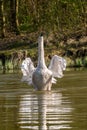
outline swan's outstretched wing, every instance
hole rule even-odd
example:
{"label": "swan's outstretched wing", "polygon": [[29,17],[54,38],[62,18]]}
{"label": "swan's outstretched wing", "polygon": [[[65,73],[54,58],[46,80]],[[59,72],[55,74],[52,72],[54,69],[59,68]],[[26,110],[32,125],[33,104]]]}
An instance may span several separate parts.
{"label": "swan's outstretched wing", "polygon": [[62,78],[63,76],[63,70],[67,69],[66,68],[66,60],[63,58],[59,56],[55,55],[54,55],[51,60],[49,67],[50,70],[52,71],[53,77]]}
{"label": "swan's outstretched wing", "polygon": [[33,63],[30,58],[26,58],[25,61],[24,59],[21,65],[21,70],[23,74],[22,81],[25,81],[29,83],[27,84],[32,84],[32,75],[35,69],[34,65],[33,64]]}

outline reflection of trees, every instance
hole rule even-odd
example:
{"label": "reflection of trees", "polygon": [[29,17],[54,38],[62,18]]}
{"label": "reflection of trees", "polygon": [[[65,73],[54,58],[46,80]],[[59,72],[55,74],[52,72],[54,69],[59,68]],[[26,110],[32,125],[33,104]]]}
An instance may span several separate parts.
{"label": "reflection of trees", "polygon": [[62,128],[70,128],[71,119],[71,115],[70,114],[72,110],[69,103],[68,98],[66,99],[63,98],[61,93],[52,93],[44,92],[42,93],[38,93],[22,95],[21,98],[19,108],[19,126],[22,128],[26,128],[34,130],[53,130],[60,130]]}
{"label": "reflection of trees", "polygon": [[18,109],[17,104],[18,106],[18,100],[16,100],[16,96],[18,96],[12,93],[9,93],[7,90],[7,93],[0,93],[0,130],[16,130],[14,129],[18,130],[19,129],[17,125],[17,113]]}

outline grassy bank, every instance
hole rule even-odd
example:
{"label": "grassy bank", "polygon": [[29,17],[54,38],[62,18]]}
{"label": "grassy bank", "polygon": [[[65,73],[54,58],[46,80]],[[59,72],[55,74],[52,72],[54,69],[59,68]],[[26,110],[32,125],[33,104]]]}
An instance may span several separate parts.
{"label": "grassy bank", "polygon": [[[45,58],[47,66],[48,65],[50,61],[49,56],[51,57],[56,54],[57,55],[59,55],[63,57],[67,60],[67,67],[86,67],[87,65],[87,36],[83,35],[79,36],[78,37],[74,35],[75,36],[67,37],[63,37],[59,38],[57,34],[52,34],[54,33],[47,35],[44,36]],[[31,57],[31,59],[35,62],[35,66],[37,64],[37,60],[38,56],[37,51],[38,44],[37,46],[37,41],[39,34],[37,33],[33,33],[35,34],[22,34],[17,36],[12,34],[3,39],[0,39],[0,69],[4,68],[2,66],[2,65],[7,69],[19,68],[22,61],[24,57],[23,55],[25,51],[26,52],[25,56]]]}

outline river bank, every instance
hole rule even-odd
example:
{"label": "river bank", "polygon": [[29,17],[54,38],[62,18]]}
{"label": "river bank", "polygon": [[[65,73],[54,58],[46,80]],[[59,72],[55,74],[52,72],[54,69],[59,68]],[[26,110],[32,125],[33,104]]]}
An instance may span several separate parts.
{"label": "river bank", "polygon": [[[71,37],[65,37],[59,38],[57,34],[53,34],[53,33],[49,35],[44,37],[45,58],[47,65],[49,64],[50,60],[49,56],[50,57],[51,57],[56,54],[57,55],[59,55],[63,57],[67,60],[67,67],[86,67],[87,65],[87,36],[85,35],[80,35],[82,34],[75,36],[75,35]],[[38,56],[37,53],[37,43],[38,33],[33,34],[35,35],[29,34],[22,34],[17,36],[13,34],[8,35],[6,38],[2,39],[0,39],[0,69],[18,69],[20,67],[22,60],[26,57],[31,57],[36,66]]]}

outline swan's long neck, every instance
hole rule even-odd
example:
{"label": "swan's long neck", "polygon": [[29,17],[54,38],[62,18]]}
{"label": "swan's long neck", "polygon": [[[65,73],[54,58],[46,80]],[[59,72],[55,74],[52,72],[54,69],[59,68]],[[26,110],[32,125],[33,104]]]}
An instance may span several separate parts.
{"label": "swan's long neck", "polygon": [[40,36],[38,40],[38,67],[41,68],[46,67],[44,57],[44,49],[43,36]]}

